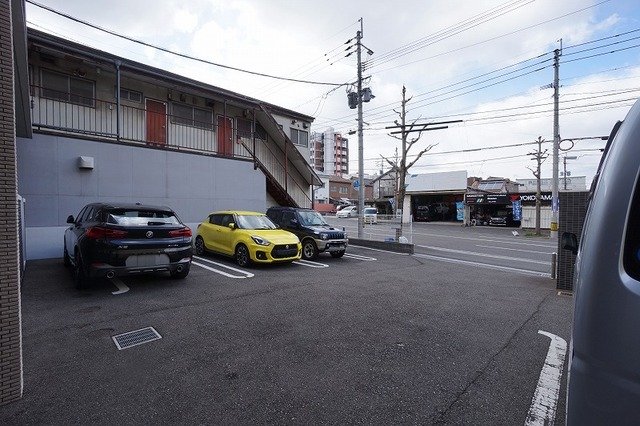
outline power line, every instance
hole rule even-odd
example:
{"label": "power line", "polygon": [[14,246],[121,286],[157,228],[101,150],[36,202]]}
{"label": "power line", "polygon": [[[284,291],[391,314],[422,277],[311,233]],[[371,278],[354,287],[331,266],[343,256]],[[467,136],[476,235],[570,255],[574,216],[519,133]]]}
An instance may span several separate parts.
{"label": "power line", "polygon": [[243,69],[210,61],[204,59],[181,53],[136,39],[99,26],[72,16],[36,2],[32,0],[26,0],[26,2],[40,8],[73,21],[106,33],[126,40],[135,43],[148,47],[183,58],[218,67],[231,70],[253,75],[280,80],[300,83],[318,85],[339,86],[342,84],[336,83],[303,80],[283,77]]}
{"label": "power line", "polygon": [[472,47],[473,47],[492,41],[540,26],[584,11],[601,5],[610,1],[611,0],[605,0],[595,4],[579,9],[554,18],[550,19],[525,27],[479,42],[452,50],[447,51],[437,55],[403,64],[389,68],[377,71],[378,74],[391,70],[409,65],[444,55],[449,54]]}
{"label": "power line", "polygon": [[495,19],[508,13],[516,10],[533,2],[529,1],[524,2],[520,0],[514,1],[508,4],[496,7],[481,13],[449,27],[397,49],[387,52],[368,62],[365,68],[372,68],[378,66],[436,43]]}

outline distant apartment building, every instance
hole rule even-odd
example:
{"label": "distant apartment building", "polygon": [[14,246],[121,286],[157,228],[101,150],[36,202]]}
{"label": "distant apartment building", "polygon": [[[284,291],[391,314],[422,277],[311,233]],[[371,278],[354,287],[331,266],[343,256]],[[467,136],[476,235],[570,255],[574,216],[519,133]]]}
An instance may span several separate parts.
{"label": "distant apartment building", "polygon": [[328,128],[323,133],[313,132],[310,139],[310,165],[317,171],[329,175],[344,175],[349,173],[348,162],[349,162],[348,151],[348,139],[343,137],[342,134],[338,133],[332,128]]}

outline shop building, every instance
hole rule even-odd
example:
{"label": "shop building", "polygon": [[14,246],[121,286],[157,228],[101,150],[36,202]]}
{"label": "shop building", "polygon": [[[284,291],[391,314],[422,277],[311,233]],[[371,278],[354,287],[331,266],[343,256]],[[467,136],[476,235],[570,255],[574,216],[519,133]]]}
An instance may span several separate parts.
{"label": "shop building", "polygon": [[442,221],[455,222],[464,220],[464,198],[467,188],[467,171],[452,171],[424,174],[409,175],[406,180],[407,184],[404,206],[406,210],[403,214],[403,221],[407,222],[411,220],[418,221]]}

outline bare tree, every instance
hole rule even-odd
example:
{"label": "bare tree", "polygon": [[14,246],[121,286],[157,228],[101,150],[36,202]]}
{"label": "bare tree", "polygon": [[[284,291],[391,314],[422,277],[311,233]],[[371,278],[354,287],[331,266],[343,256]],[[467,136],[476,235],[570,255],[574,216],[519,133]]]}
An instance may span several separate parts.
{"label": "bare tree", "polygon": [[[412,148],[419,140],[423,131],[433,129],[427,129],[425,124],[417,124],[418,119],[414,120],[408,126],[406,123],[406,105],[412,98],[406,99],[406,86],[402,87],[402,97],[401,112],[394,110],[399,116],[400,121],[396,120],[394,122],[396,126],[391,126],[394,128],[400,128],[400,132],[390,132],[390,136],[401,141],[402,145],[400,163],[391,161],[389,158],[382,157],[392,168],[398,174],[399,183],[396,189],[398,202],[397,207],[401,212],[404,217],[404,201],[406,190],[406,176],[408,171],[422,156],[438,144],[429,145],[416,154],[415,158],[407,164],[407,157],[409,152]],[[399,231],[396,238],[402,236],[403,219],[401,218]],[[417,136],[408,140],[408,135],[413,132],[418,132]],[[400,133],[399,137],[393,133]]]}

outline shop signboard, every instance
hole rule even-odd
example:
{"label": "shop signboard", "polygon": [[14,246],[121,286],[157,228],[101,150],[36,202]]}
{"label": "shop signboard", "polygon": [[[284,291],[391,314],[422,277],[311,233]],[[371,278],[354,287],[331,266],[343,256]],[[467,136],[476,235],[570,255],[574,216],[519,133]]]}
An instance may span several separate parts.
{"label": "shop signboard", "polygon": [[488,204],[508,204],[509,202],[507,195],[497,194],[486,194],[485,196],[487,205]]}
{"label": "shop signboard", "polygon": [[[536,193],[524,193],[520,195],[520,200],[523,205],[527,205],[531,206],[536,204]],[[541,205],[550,205],[552,200],[552,192],[541,192]]]}
{"label": "shop signboard", "polygon": [[466,204],[480,204],[484,203],[484,194],[466,194],[465,197]]}

